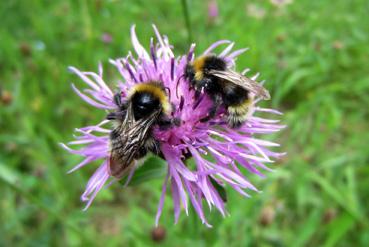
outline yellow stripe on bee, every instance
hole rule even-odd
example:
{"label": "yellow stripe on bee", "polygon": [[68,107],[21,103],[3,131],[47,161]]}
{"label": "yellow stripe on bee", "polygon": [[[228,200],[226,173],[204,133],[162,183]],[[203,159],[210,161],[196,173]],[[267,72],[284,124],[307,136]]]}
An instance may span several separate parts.
{"label": "yellow stripe on bee", "polygon": [[239,115],[245,115],[248,111],[252,101],[248,99],[238,105],[233,106],[229,106],[228,109],[227,109],[230,114]]}
{"label": "yellow stripe on bee", "polygon": [[202,71],[203,68],[205,63],[206,57],[207,56],[202,56],[194,60],[192,64],[195,70],[195,72],[200,71]]}
{"label": "yellow stripe on bee", "polygon": [[128,98],[130,98],[137,92],[147,92],[152,94],[159,99],[160,102],[162,106],[164,113],[168,115],[172,112],[172,107],[169,101],[165,91],[159,85],[154,82],[147,82],[149,83],[144,83],[138,84],[132,87],[129,92],[128,94]]}
{"label": "yellow stripe on bee", "polygon": [[199,80],[198,81],[203,79],[203,68],[205,64],[206,56],[201,56],[193,61],[192,65],[194,69],[195,73],[195,80]]}
{"label": "yellow stripe on bee", "polygon": [[198,71],[196,72],[195,73],[195,80],[199,81],[203,79],[203,72],[202,71]]}

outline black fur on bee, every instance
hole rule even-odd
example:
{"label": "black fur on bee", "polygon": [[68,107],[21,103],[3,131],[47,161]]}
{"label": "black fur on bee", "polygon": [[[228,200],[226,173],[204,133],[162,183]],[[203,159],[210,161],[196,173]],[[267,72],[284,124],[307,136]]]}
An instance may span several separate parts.
{"label": "black fur on bee", "polygon": [[[236,129],[246,121],[250,106],[255,96],[265,99],[270,99],[269,92],[255,81],[227,68],[227,64],[224,59],[213,55],[206,55],[196,59],[186,65],[184,76],[189,82],[191,88],[196,89],[195,97],[199,98],[201,91],[209,95],[213,102],[213,106],[209,109],[209,113],[199,121],[206,122],[216,115],[217,111],[222,104],[226,108],[227,114],[226,118],[229,126]],[[197,105],[198,101],[194,104]]]}

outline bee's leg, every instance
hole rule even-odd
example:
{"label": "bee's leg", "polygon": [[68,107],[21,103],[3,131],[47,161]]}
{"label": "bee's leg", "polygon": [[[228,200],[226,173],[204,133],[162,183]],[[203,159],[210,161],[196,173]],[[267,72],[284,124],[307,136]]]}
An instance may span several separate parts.
{"label": "bee's leg", "polygon": [[152,151],[151,149],[152,153],[153,153],[158,156],[164,160],[165,160],[165,159],[164,155],[160,149],[160,145],[159,141],[155,140],[154,139],[155,143],[155,147]]}
{"label": "bee's leg", "polygon": [[151,152],[152,152],[157,155],[160,155],[161,154],[160,145],[159,141],[158,141],[153,138],[152,137],[153,141],[152,139],[153,143],[152,145]]}
{"label": "bee's leg", "polygon": [[214,85],[214,82],[212,81],[213,80],[207,77],[204,77],[199,83],[199,88],[201,93],[205,93],[203,92],[206,91],[211,90]]}
{"label": "bee's leg", "polygon": [[108,115],[106,117],[107,120],[123,120],[125,116],[126,112],[124,109],[123,111],[113,112],[108,113]]}
{"label": "bee's leg", "polygon": [[126,110],[128,106],[127,102],[123,102],[121,99],[121,93],[119,92],[115,94],[113,99],[114,103],[118,106],[118,111],[109,113],[108,114],[106,117],[106,119],[111,120],[123,120],[125,116],[126,112]]}
{"label": "bee's leg", "polygon": [[106,119],[109,120],[115,120],[116,118],[116,112],[111,112],[107,114]]}
{"label": "bee's leg", "polygon": [[171,118],[168,117],[164,115],[163,115],[158,119],[157,123],[159,126],[160,130],[166,130],[170,128],[171,127],[175,126],[179,126],[181,122],[181,120],[180,119],[175,117]]}
{"label": "bee's leg", "polygon": [[148,151],[146,146],[142,146],[144,147],[140,147],[138,151],[135,156],[135,159],[139,159],[144,157],[147,153]]}
{"label": "bee's leg", "polygon": [[192,157],[192,156],[191,152],[187,149],[186,149],[182,151],[181,160],[185,162],[186,160]]}
{"label": "bee's leg", "polygon": [[160,145],[159,141],[155,140],[153,137],[149,137],[145,142],[144,146],[140,148],[139,153],[140,158],[141,158],[146,155],[148,151],[152,152],[153,154],[158,155],[162,158],[164,158],[164,157],[160,149]]}
{"label": "bee's leg", "polygon": [[118,106],[118,108],[122,111],[126,110],[128,106],[127,102],[123,102],[121,98],[121,94],[119,92],[115,94],[113,99],[114,103]]}
{"label": "bee's leg", "polygon": [[119,107],[121,107],[122,103],[121,97],[121,93],[119,92],[115,94],[113,99],[115,104]]}
{"label": "bee's leg", "polygon": [[213,84],[211,80],[212,79],[207,78],[203,78],[198,84],[195,88],[195,95],[194,97],[196,101],[195,102],[193,109],[194,109],[198,106],[202,99],[202,97],[200,96],[204,95],[205,92],[209,92],[208,91]]}
{"label": "bee's leg", "polygon": [[214,117],[219,108],[222,103],[222,99],[221,95],[217,94],[212,97],[213,103],[213,105],[210,109],[208,115],[200,120],[200,122],[206,122],[210,120],[210,119]]}
{"label": "bee's leg", "polygon": [[152,153],[157,155],[158,154],[161,152],[160,149],[160,143],[156,140],[153,137],[149,136],[140,147],[138,150],[138,151],[135,156],[136,159],[139,159],[145,157],[148,152],[152,152]]}
{"label": "bee's leg", "polygon": [[119,93],[114,94],[113,98],[113,102],[120,108],[118,109],[125,110],[127,107],[127,102],[124,102],[122,101],[121,92],[117,92]]}

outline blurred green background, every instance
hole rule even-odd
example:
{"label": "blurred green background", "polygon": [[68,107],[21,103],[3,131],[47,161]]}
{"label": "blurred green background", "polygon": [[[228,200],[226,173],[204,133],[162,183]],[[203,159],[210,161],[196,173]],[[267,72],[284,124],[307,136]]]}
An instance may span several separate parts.
{"label": "blurred green background", "polygon": [[[276,172],[268,173],[266,180],[251,175],[250,180],[264,193],[252,193],[252,198],[247,199],[228,189],[229,196],[228,209],[231,215],[223,220],[218,212],[207,212],[207,217],[213,228],[208,230],[191,210],[189,218],[182,214],[177,225],[173,224],[173,210],[170,194],[167,198],[159,229],[154,230],[154,219],[164,177],[123,189],[117,184],[101,192],[87,212],[81,212],[84,205],[79,199],[87,181],[99,163],[95,163],[70,175],[65,173],[80,161],[81,157],[70,155],[57,144],[71,141],[74,128],[98,123],[106,114],[88,105],[72,92],[70,82],[74,81],[79,88],[84,87],[83,81],[66,71],[69,64],[84,70],[97,71],[98,61],[103,63],[106,79],[112,87],[119,75],[107,59],[125,56],[132,48],[129,35],[129,27],[135,23],[139,39],[147,48],[153,33],[151,24],[155,23],[163,34],[167,34],[178,55],[187,51],[189,46],[189,30],[186,24],[181,0],[67,1],[8,0],[0,2],[0,86],[1,91],[0,116],[0,246],[72,246],[76,245],[133,246],[159,245],[170,246],[303,246],[369,246],[369,165],[369,109],[369,2],[365,0],[311,1],[307,0],[273,1],[218,1],[219,16],[212,18],[208,16],[208,2],[192,0],[188,3],[192,40],[197,43],[197,54],[219,38],[236,41],[236,48],[251,47],[250,51],[238,59],[238,68],[250,67],[255,72],[259,71],[272,95],[272,101],[266,102],[267,106],[277,108],[286,114],[280,119],[289,127],[271,138],[283,145],[277,151],[287,151],[288,155],[271,166]],[[279,5],[273,2],[291,2]]]}

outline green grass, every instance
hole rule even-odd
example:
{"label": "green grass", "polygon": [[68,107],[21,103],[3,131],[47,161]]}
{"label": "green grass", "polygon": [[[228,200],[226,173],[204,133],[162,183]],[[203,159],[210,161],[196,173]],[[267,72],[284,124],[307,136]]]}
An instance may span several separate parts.
{"label": "green grass", "polygon": [[[349,1],[296,1],[282,10],[265,1],[237,1],[219,1],[220,15],[216,24],[210,25],[207,20],[207,6],[200,1],[188,1],[191,32],[199,53],[217,39],[235,40],[237,48],[250,47],[249,51],[238,60],[238,68],[250,67],[254,71],[260,71],[273,98],[267,104],[284,112],[282,120],[289,127],[272,138],[282,144],[280,151],[288,151],[288,156],[271,166],[276,172],[267,174],[267,179],[250,178],[263,193],[253,193],[251,199],[246,199],[229,190],[228,217],[224,219],[216,212],[206,212],[213,229],[205,228],[192,210],[187,218],[183,213],[177,225],[173,225],[173,211],[170,195],[167,199],[160,223],[166,230],[164,246],[282,246],[369,246],[369,191],[368,186],[369,162],[369,80],[368,69],[369,59],[368,0]],[[173,0],[157,1],[142,0],[136,1],[54,1],[3,1],[0,5],[0,88],[11,93],[13,99],[10,104],[0,103],[0,246],[17,245],[21,246],[78,245],[86,244],[110,246],[138,246],[155,245],[151,237],[163,177],[123,189],[118,184],[101,192],[90,209],[84,213],[79,198],[89,177],[98,164],[91,165],[70,175],[65,173],[82,158],[67,154],[57,143],[71,141],[74,128],[99,122],[105,113],[89,106],[72,93],[70,81],[82,86],[82,82],[66,71],[69,64],[82,69],[96,71],[99,60],[104,66],[106,79],[113,86],[119,75],[108,63],[108,59],[126,55],[132,49],[128,29],[135,22],[140,40],[147,47],[153,32],[150,23],[155,23],[163,34],[168,35],[178,55],[188,50],[188,32],[182,9],[182,2]],[[265,10],[265,16],[260,19],[246,15],[246,5],[253,3]],[[264,224],[260,220],[271,208],[276,217]],[[113,36],[112,44],[104,44],[100,38],[105,31]]]}

